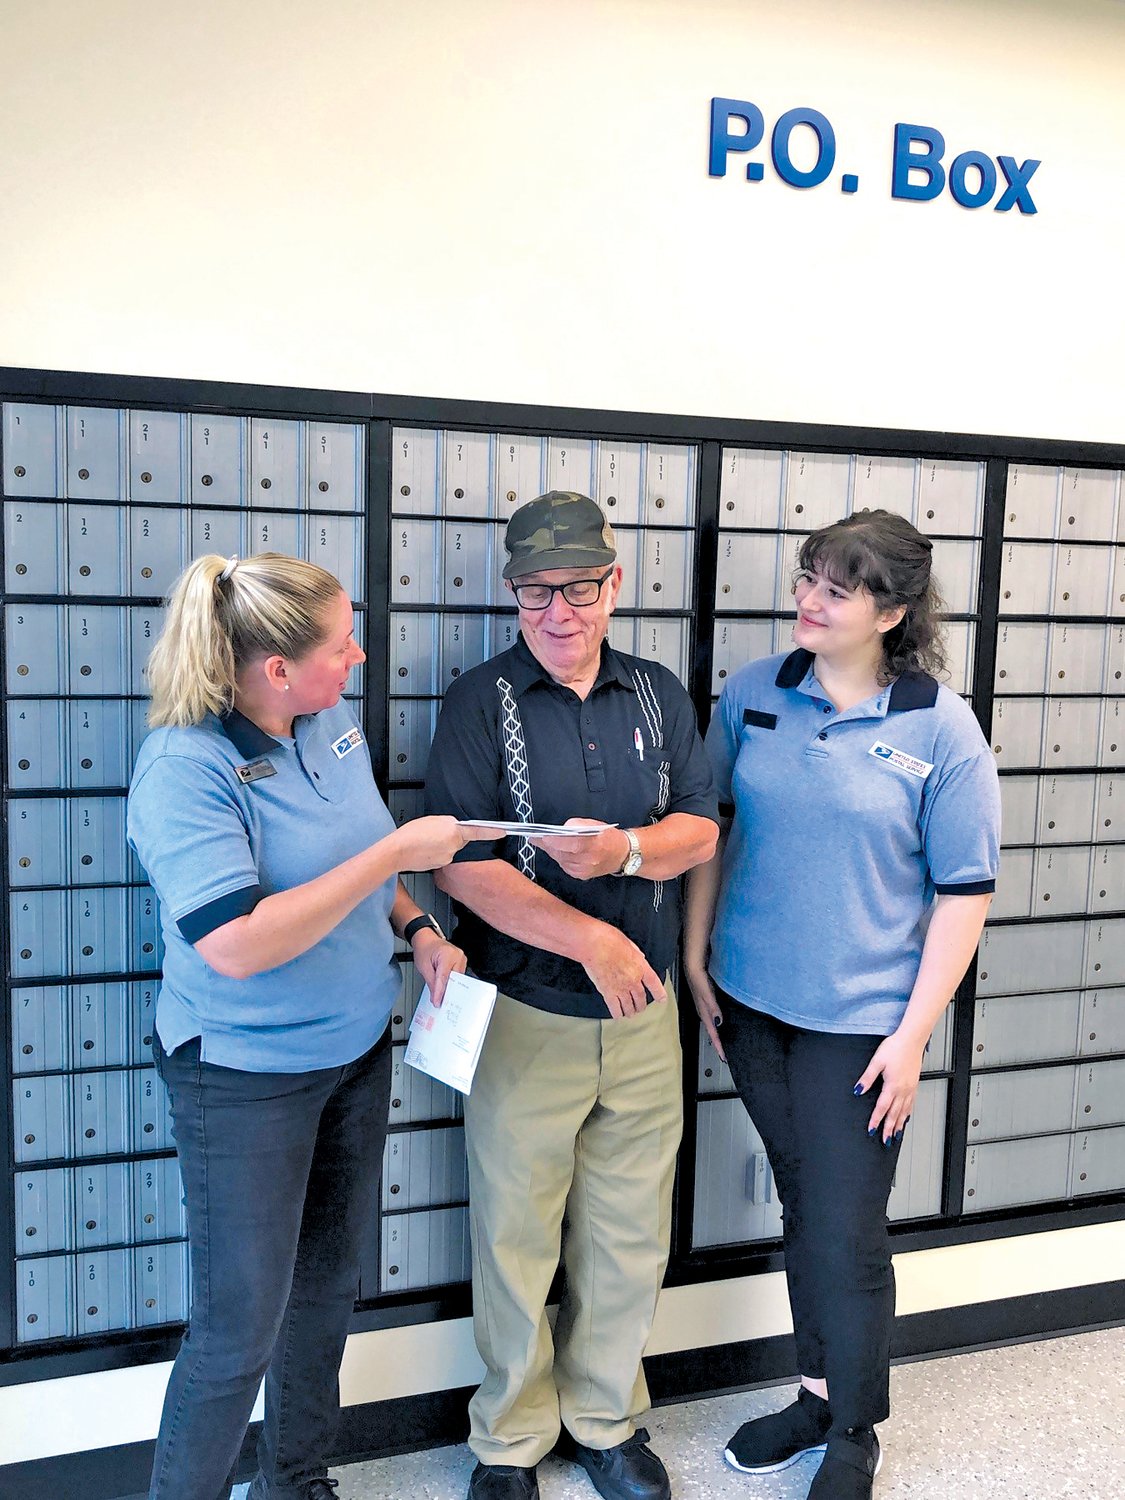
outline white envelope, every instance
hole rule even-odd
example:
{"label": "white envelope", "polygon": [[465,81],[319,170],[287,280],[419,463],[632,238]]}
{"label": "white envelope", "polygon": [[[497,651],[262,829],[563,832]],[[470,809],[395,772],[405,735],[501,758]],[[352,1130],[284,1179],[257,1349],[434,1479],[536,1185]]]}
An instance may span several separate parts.
{"label": "white envelope", "polygon": [[411,1023],[410,1034],[404,1057],[406,1063],[465,1094],[469,1093],[495,1002],[497,991],[496,986],[461,973],[454,973],[449,976],[441,1007],[433,1007],[428,986],[423,991]]}

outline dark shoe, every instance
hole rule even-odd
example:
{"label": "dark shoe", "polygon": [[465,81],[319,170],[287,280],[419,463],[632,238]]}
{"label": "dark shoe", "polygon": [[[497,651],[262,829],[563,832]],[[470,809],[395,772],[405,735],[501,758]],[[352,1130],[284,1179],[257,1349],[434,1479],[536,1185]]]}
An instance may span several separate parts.
{"label": "dark shoe", "polygon": [[650,1435],[641,1427],[628,1439],[612,1448],[600,1450],[575,1442],[573,1460],[583,1467],[603,1500],[671,1500],[671,1489],[667,1473],[661,1460],[646,1445]]}
{"label": "dark shoe", "polygon": [[468,1491],[468,1500],[540,1500],[535,1467],[521,1467],[506,1465],[487,1465],[478,1463],[472,1474]]}
{"label": "dark shoe", "polygon": [[852,1428],[842,1435],[829,1437],[824,1459],[812,1482],[807,1500],[871,1500],[874,1478],[882,1465],[882,1453],[873,1428]]}
{"label": "dark shoe", "polygon": [[302,1496],[302,1500],[339,1500],[335,1493],[338,1488],[338,1481],[322,1477],[318,1477],[308,1482]]}
{"label": "dark shoe", "polygon": [[761,1474],[782,1470],[799,1460],[806,1453],[824,1451],[831,1423],[828,1403],[806,1387],[800,1386],[797,1401],[781,1411],[757,1418],[743,1424],[729,1442],[724,1456],[731,1466],[744,1473]]}

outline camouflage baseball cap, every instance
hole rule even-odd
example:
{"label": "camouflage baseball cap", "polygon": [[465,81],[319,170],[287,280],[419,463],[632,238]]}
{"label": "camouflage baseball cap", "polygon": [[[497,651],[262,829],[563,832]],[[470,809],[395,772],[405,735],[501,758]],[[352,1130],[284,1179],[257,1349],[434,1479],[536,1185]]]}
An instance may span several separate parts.
{"label": "camouflage baseball cap", "polygon": [[575,492],[551,491],[528,502],[513,514],[506,528],[505,545],[509,558],[503,570],[503,578],[511,579],[535,572],[561,568],[604,567],[616,561],[616,547],[612,529],[598,506],[591,498]]}

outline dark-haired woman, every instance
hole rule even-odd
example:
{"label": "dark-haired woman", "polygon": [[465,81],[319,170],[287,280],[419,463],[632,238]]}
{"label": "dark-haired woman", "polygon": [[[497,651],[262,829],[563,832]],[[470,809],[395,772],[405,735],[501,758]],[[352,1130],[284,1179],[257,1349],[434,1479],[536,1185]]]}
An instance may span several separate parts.
{"label": "dark-haired woman", "polygon": [[167,1386],[150,1491],[151,1500],[218,1500],[225,1496],[263,1375],[267,1396],[253,1500],[332,1500],[327,1461],[338,1411],[337,1374],[358,1286],[361,1239],[373,1221],[390,1092],[389,1016],[400,987],[393,937],[410,941],[416,967],[437,998],[465,958],[406,892],[398,872],[441,867],[472,837],[484,837],[446,817],[425,817],[397,828],[377,791],[363,734],[342,696],[350,670],[365,659],[354,638],[352,605],[335,577],[311,563],[268,553],[242,560],[208,555],[193,562],[172,590],[166,625],[148,663],[153,731],[141,747],[128,800],[128,835],[158,894],[166,951],[154,1036],[156,1065],[168,1089],[187,1208],[192,1279],[191,1319]]}
{"label": "dark-haired woman", "polygon": [[783,1411],[744,1424],[730,1441],[725,1458],[741,1472],[761,1474],[785,1468],[806,1452],[825,1451],[809,1500],[868,1500],[881,1455],[873,1427],[889,1415],[889,1358],[895,1294],[885,1211],[929,1036],[972,959],[994,887],[999,851],[999,784],[990,750],[967,704],[934,678],[943,666],[929,541],[897,515],[878,511],[857,513],[806,538],[799,551],[793,652],[748,664],[729,679],[706,737],[728,823],[714,861],[690,873],[685,924],[685,969],[701,1019],[765,1143],[783,1207],[785,1261],[801,1380],[797,1401]]}

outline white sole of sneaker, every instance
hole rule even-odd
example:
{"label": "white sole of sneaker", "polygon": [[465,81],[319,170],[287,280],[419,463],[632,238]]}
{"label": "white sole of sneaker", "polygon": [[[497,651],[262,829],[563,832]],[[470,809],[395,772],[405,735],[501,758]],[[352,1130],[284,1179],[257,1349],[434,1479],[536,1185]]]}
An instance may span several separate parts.
{"label": "white sole of sneaker", "polygon": [[739,1462],[728,1447],[724,1452],[724,1458],[730,1466],[741,1473],[759,1475],[769,1474],[782,1471],[796,1463],[809,1454],[824,1454],[826,1447],[826,1442],[801,1450],[778,1463],[761,1466],[747,1466]]}

